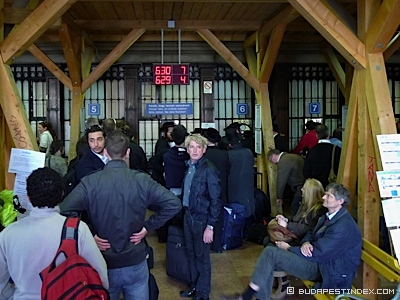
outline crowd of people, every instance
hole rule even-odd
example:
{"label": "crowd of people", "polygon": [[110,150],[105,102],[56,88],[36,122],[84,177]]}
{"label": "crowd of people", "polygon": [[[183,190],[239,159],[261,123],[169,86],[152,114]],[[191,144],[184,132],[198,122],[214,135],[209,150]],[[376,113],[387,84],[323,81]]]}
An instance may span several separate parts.
{"label": "crowd of people", "polygon": [[[133,132],[127,124],[108,118],[100,125],[97,119],[91,118],[86,121],[85,133],[76,145],[77,156],[67,165],[63,157],[64,149],[62,142],[51,133],[51,126],[44,122],[39,125],[39,150],[46,153],[46,166],[35,171],[27,179],[28,197],[34,207],[29,216],[7,227],[0,235],[0,295],[6,299],[40,299],[40,272],[51,262],[57,249],[65,216],[80,215],[83,222],[79,226],[79,253],[98,271],[104,287],[108,289],[111,299],[120,299],[121,292],[125,299],[149,299],[148,276],[145,236],[149,231],[157,230],[159,242],[165,242],[169,222],[180,215],[182,220],[186,249],[190,267],[191,287],[181,292],[179,296],[202,300],[209,299],[211,288],[211,251],[222,253],[221,241],[223,206],[229,203],[238,203],[246,207],[246,219],[250,223],[255,212],[254,193],[254,151],[245,146],[246,137],[236,122],[224,129],[224,137],[214,128],[198,129],[191,133],[182,125],[166,121],[161,127],[161,135],[155,146],[154,155],[147,161],[144,151],[135,141]],[[289,186],[292,200],[290,216],[278,215],[273,218],[278,225],[293,233],[296,238],[289,242],[266,240],[247,289],[241,295],[223,295],[221,299],[270,299],[275,271],[283,271],[300,278],[316,281],[316,288],[350,288],[361,255],[361,233],[346,208],[350,200],[349,192],[343,185],[330,182],[331,171],[337,174],[341,146],[329,139],[329,129],[324,125],[307,122],[306,126],[308,130],[292,153],[288,153],[286,144],[274,125],[274,135],[277,149],[268,151],[268,160],[277,166],[277,205],[283,205],[285,196],[285,186]],[[33,260],[28,253],[35,243],[42,246]],[[305,148],[308,152],[305,158],[299,155]],[[148,217],[147,208],[156,212]],[[73,183],[64,179],[72,177]],[[14,239],[15,234],[22,238]],[[27,225],[31,230],[25,231]]]}

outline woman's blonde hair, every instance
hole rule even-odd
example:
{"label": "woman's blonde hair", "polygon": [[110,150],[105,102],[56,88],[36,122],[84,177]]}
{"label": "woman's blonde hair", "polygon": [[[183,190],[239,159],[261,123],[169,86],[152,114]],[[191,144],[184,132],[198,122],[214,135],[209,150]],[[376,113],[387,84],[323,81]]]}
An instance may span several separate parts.
{"label": "woman's blonde hair", "polygon": [[303,188],[303,198],[301,206],[302,213],[300,217],[305,218],[311,211],[314,217],[318,210],[322,207],[323,201],[322,197],[325,195],[325,191],[320,181],[310,178],[305,181]]}
{"label": "woman's blonde hair", "polygon": [[199,134],[191,134],[187,136],[185,140],[185,146],[187,149],[191,141],[193,141],[199,145],[203,148],[207,147],[207,139],[201,135]]}

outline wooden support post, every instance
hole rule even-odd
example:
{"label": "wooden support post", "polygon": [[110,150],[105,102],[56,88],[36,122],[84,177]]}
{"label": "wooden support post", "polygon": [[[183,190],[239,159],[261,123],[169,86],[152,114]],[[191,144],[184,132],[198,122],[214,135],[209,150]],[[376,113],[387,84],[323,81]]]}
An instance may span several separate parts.
{"label": "wooden support post", "polygon": [[[272,131],[272,123],[271,116],[270,101],[268,87],[268,83],[260,83],[260,100],[262,115],[262,131],[263,139],[264,159],[267,159],[267,154],[269,150],[275,147]],[[271,215],[275,216],[277,213],[282,213],[281,208],[276,208],[276,188],[277,172],[276,165],[269,162],[267,164],[267,173],[268,177],[269,193],[271,201]]]}
{"label": "wooden support post", "polygon": [[8,127],[5,116],[0,105],[0,191],[6,189],[12,190],[14,185],[15,175],[14,173],[9,173],[8,170],[10,158],[11,148],[14,147],[10,132],[7,127]]}
{"label": "wooden support post", "polygon": [[327,63],[337,83],[339,88],[344,96],[345,94],[346,96],[345,79],[345,73],[342,67],[341,66],[339,61],[331,46],[327,45],[324,43],[322,47],[322,52]]}
{"label": "wooden support post", "polygon": [[17,148],[39,151],[38,146],[36,142],[36,138],[33,132],[26,114],[25,109],[17,89],[10,66],[0,63],[0,102],[14,143]]}
{"label": "wooden support post", "polygon": [[84,96],[81,92],[81,86],[74,86],[72,89],[71,115],[70,124],[70,145],[68,158],[70,162],[76,155],[76,145],[80,137],[81,130],[80,125],[80,120],[81,110],[83,103]]}

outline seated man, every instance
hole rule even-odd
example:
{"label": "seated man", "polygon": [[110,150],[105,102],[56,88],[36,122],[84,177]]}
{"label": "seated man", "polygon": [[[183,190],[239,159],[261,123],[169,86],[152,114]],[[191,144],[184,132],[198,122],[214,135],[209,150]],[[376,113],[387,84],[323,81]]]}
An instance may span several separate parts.
{"label": "seated man", "polygon": [[361,234],[357,225],[347,210],[350,199],[350,193],[342,184],[332,183],[326,187],[323,205],[328,209],[328,213],[320,218],[314,230],[307,233],[301,242],[301,246],[293,247],[284,242],[276,242],[276,246],[267,246],[259,257],[248,288],[243,294],[232,296],[221,296],[225,300],[249,300],[256,294],[257,299],[269,299],[271,293],[275,271],[284,271],[299,278],[317,282],[313,288],[332,289],[350,289],[360,261],[362,242]]}
{"label": "seated man", "polygon": [[[65,218],[59,214],[60,210],[58,204],[62,201],[63,191],[63,182],[61,176],[53,169],[46,167],[34,171],[27,179],[27,193],[33,208],[28,216],[8,226],[0,235],[0,299],[20,299],[27,300],[40,299],[42,283],[39,273],[51,263],[59,247]],[[78,229],[78,252],[99,274],[104,287],[108,288],[107,268],[105,260],[97,247],[93,237],[87,226],[84,222],[80,222]],[[9,283],[10,276],[15,283],[15,287]]]}

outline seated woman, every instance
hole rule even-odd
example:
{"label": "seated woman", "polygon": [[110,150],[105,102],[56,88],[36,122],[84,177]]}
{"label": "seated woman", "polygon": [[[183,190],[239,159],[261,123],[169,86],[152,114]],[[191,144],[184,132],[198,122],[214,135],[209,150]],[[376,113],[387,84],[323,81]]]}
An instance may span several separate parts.
{"label": "seated woman", "polygon": [[64,149],[63,142],[59,140],[54,140],[51,144],[49,152],[50,156],[46,158],[45,165],[46,166],[51,168],[59,173],[62,177],[66,175],[68,167],[66,162],[64,158],[62,156],[64,153]]}
{"label": "seated woman", "polygon": [[323,197],[325,193],[324,189],[322,185],[319,181],[315,179],[309,178],[305,182],[301,190],[302,192],[302,202],[300,207],[295,216],[290,220],[282,215],[277,215],[276,218],[278,224],[288,229],[298,237],[297,243],[302,239],[309,230],[315,227],[318,221],[319,217],[326,213],[327,209],[323,205]]}

